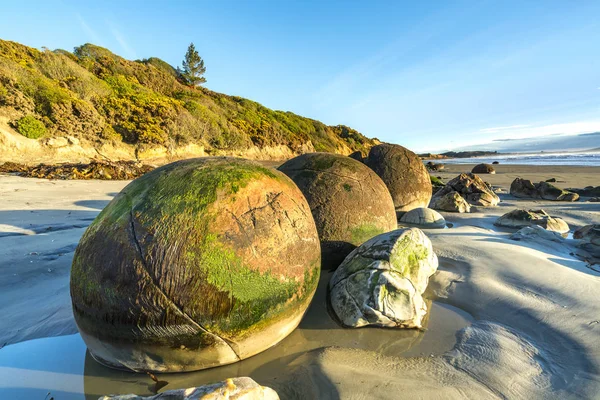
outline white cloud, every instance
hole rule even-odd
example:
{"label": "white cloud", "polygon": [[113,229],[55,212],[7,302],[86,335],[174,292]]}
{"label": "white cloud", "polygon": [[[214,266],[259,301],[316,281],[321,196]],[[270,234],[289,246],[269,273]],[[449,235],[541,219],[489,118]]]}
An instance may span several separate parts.
{"label": "white cloud", "polygon": [[512,125],[510,126],[496,127],[480,129],[480,132],[485,133],[495,133],[501,131],[511,130],[529,127],[531,125]]}

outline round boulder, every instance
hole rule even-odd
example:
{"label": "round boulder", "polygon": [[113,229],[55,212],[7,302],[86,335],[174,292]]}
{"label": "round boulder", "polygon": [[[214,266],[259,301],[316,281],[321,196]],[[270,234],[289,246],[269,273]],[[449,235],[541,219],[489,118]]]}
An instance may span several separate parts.
{"label": "round boulder", "polygon": [[345,156],[327,153],[309,153],[293,158],[280,166],[279,170],[289,176],[300,189],[306,198],[315,221],[321,243],[323,268],[335,269],[354,248],[376,235],[396,229],[397,225],[393,202],[383,181],[370,169],[360,162]]}
{"label": "round boulder", "polygon": [[394,202],[395,209],[400,214],[421,207],[427,207],[432,197],[432,187],[429,175],[425,166],[419,157],[411,151],[401,146],[392,144],[381,144],[372,147],[365,162],[371,169],[377,173],[385,183],[388,188]]}
{"label": "round boulder", "polygon": [[472,173],[475,174],[496,174],[495,170],[493,166],[489,164],[482,163],[477,165],[472,169]]}
{"label": "round boulder", "polygon": [[399,222],[404,225],[425,229],[437,229],[446,227],[446,222],[443,216],[436,211],[429,208],[416,208],[406,213],[400,218]]}
{"label": "round boulder", "polygon": [[82,336],[94,358],[105,365],[129,370],[171,372],[196,370],[232,363],[256,354],[276,344],[295,329],[312,299],[320,273],[320,249],[317,231],[308,204],[300,191],[288,177],[278,171],[247,160],[222,157],[209,157],[175,162],[152,171],[130,183],[111,201],[86,230],[75,252],[71,273],[71,294],[75,319]]}

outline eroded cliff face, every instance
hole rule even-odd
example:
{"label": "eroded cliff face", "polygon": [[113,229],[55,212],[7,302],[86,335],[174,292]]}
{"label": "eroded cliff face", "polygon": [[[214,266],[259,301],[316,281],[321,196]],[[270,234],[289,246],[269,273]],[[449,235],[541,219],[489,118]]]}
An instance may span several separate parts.
{"label": "eroded cliff face", "polygon": [[252,159],[283,160],[303,153],[316,151],[347,154],[357,151],[365,153],[379,141],[370,139],[353,129],[342,125],[332,126],[288,112],[272,110],[248,99],[217,93],[203,87],[190,87],[180,80],[175,69],[157,59],[129,61],[101,47],[87,44],[76,48],[73,53],[62,50],[39,50],[13,42],[0,40],[0,162],[9,161],[27,163],[52,162],[86,162],[93,159],[132,160],[161,163],[181,158],[208,155],[234,155]]}

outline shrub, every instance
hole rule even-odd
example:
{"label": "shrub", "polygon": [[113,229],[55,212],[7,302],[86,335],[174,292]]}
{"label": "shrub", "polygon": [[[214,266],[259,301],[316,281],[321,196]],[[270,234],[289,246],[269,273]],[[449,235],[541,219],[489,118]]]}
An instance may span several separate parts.
{"label": "shrub", "polygon": [[38,139],[46,134],[46,127],[41,121],[37,120],[34,116],[29,115],[19,119],[16,123],[16,128],[19,133],[28,138],[33,139]]}

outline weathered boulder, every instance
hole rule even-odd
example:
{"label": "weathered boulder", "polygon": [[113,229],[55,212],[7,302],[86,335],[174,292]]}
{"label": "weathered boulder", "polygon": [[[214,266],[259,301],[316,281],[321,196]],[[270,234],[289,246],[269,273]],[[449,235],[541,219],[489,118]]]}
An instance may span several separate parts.
{"label": "weathered boulder", "polygon": [[365,161],[364,160],[364,157],[361,151],[355,151],[349,155],[349,157],[361,162]]}
{"label": "weathered boulder", "polygon": [[575,193],[569,192],[559,188],[547,182],[541,182],[536,185],[537,190],[541,199],[549,200],[554,201],[567,201],[571,202],[579,200],[579,195]]}
{"label": "weathered boulder", "polygon": [[432,187],[428,173],[423,163],[417,155],[411,151],[399,145],[387,144],[381,144],[371,148],[368,157],[365,162],[369,167],[379,175],[388,188],[391,195],[397,212],[402,213],[418,207],[427,207],[430,201],[432,194]]}
{"label": "weathered boulder", "polygon": [[435,196],[431,201],[430,207],[436,210],[463,213],[469,213],[471,208],[470,204],[456,191],[452,191],[440,196]]}
{"label": "weathered boulder", "polygon": [[360,327],[368,325],[399,328],[419,328],[427,311],[422,295],[427,286],[429,278],[437,270],[438,262],[430,241],[420,229],[407,227],[374,237],[350,253],[331,278],[329,285],[329,292],[332,309],[345,327]]}
{"label": "weathered boulder", "polygon": [[345,156],[327,153],[309,153],[293,158],[278,168],[294,181],[306,198],[315,221],[321,243],[322,264],[325,269],[335,269],[353,249],[374,236],[397,228],[397,222],[392,199],[383,181],[367,166],[355,160]]}
{"label": "weathered boulder", "polygon": [[436,163],[434,163],[430,161],[425,164],[425,165],[428,170],[433,171],[439,171],[444,169],[446,167],[442,164]]}
{"label": "weathered boulder", "polygon": [[399,222],[404,225],[417,227],[418,228],[428,229],[445,228],[446,226],[446,222],[443,216],[434,210],[427,208],[418,208],[410,211],[406,213],[400,218]]}
{"label": "weathered boulder", "polygon": [[600,186],[588,186],[582,189],[576,188],[567,188],[566,190],[570,192],[576,193],[581,196],[590,197],[600,197]]}
{"label": "weathered boulder", "polygon": [[581,228],[574,232],[573,238],[578,240],[579,242],[577,246],[578,247],[588,252],[595,259],[589,261],[596,264],[600,264],[600,224],[595,224],[593,225],[587,225]]}
{"label": "weathered boulder", "polygon": [[552,217],[543,210],[529,210],[517,209],[503,215],[497,219],[494,225],[501,227],[520,229],[527,226],[537,225],[547,230],[557,232],[563,234],[569,232],[569,226],[565,221],[557,217]]}
{"label": "weathered boulder", "polygon": [[564,242],[564,237],[560,233],[547,230],[541,227],[542,226],[533,225],[522,228],[510,236],[510,239],[517,241],[521,240],[535,242],[545,242],[550,241],[560,243]]}
{"label": "weathered boulder", "polygon": [[132,394],[124,395],[111,395],[99,397],[99,400],[210,400],[234,400],[279,400],[279,397],[273,389],[261,386],[252,379],[248,377],[239,377],[226,380],[218,383],[183,389],[165,391],[157,395],[145,397]]}
{"label": "weathered boulder", "polygon": [[156,169],[131,182],[112,200],[87,229],[75,252],[71,273],[71,294],[75,319],[82,336],[94,358],[104,364],[129,370],[170,372],[196,370],[232,363],[256,354],[276,344],[295,329],[312,299],[320,272],[320,249],[317,231],[308,204],[301,192],[289,178],[278,171],[247,160],[223,157],[209,157],[176,162]]}
{"label": "weathered boulder", "polygon": [[511,183],[510,194],[519,198],[525,198],[542,199],[554,201],[576,201],[579,199],[579,195],[559,188],[548,182],[540,182],[535,184],[531,181],[525,179],[517,178]]}
{"label": "weathered boulder", "polygon": [[[436,193],[432,200],[432,204],[437,204],[438,199],[443,197],[452,192],[458,192],[469,204],[473,205],[486,207],[491,206],[495,206],[499,203],[500,199],[489,186],[478,176],[474,174],[467,174],[463,173],[448,182],[445,187]],[[442,209],[438,207],[431,207],[435,209]]]}
{"label": "weathered boulder", "polygon": [[472,173],[475,174],[495,174],[496,172],[493,166],[489,164],[482,163],[477,165],[472,169]]}
{"label": "weathered boulder", "polygon": [[575,231],[573,235],[573,238],[581,241],[581,243],[588,243],[600,247],[600,224],[594,224],[590,225],[587,225]]}

